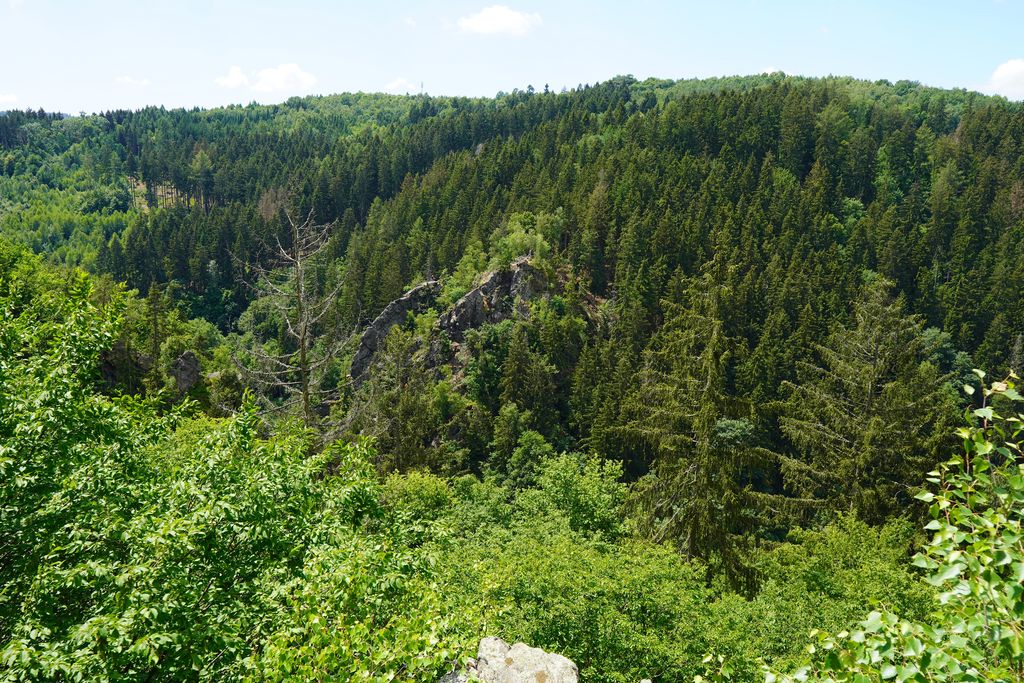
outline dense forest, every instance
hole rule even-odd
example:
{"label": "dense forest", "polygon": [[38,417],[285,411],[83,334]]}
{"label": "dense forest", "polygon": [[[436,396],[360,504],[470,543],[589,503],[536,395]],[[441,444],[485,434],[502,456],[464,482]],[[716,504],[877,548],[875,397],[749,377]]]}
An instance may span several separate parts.
{"label": "dense forest", "polygon": [[0,114],[0,680],[438,680],[490,633],[563,653],[579,665],[582,681],[1010,681],[1024,678],[1024,465],[1017,445],[1024,407],[1014,384],[1024,367],[1024,106],[966,91],[840,78],[808,79],[778,74],[692,81],[616,79],[559,93],[531,88],[481,99],[350,94],[208,110],[145,109],[72,117],[38,111]]}

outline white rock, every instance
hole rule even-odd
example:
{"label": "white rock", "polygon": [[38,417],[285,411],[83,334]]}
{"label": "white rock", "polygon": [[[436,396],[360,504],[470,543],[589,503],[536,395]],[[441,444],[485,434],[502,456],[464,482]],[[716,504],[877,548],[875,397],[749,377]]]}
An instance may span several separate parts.
{"label": "white rock", "polygon": [[549,653],[522,643],[517,643],[511,646],[498,637],[485,637],[479,644],[477,659],[467,667],[467,672],[452,672],[441,679],[441,683],[463,683],[469,679],[469,674],[473,674],[482,683],[578,683],[578,669],[574,663],[562,655]]}

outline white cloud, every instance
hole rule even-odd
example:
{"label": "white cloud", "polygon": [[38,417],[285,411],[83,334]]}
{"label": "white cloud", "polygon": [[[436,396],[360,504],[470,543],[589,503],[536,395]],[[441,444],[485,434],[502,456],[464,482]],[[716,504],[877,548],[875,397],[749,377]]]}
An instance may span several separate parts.
{"label": "white cloud", "polygon": [[503,5],[492,5],[476,13],[459,18],[457,22],[458,27],[464,32],[484,34],[506,34],[519,36],[524,35],[534,28],[542,24],[541,15],[534,13],[519,12]]}
{"label": "white cloud", "polygon": [[419,89],[418,85],[403,77],[399,77],[384,85],[384,91],[392,93],[406,93],[417,92]]}
{"label": "white cloud", "polygon": [[11,9],[17,9],[21,7],[25,4],[25,0],[8,0],[8,4]]}
{"label": "white cloud", "polygon": [[241,68],[236,65],[231,66],[227,75],[215,79],[215,83],[222,87],[232,89],[249,85],[249,80]]}
{"label": "white cloud", "polygon": [[295,93],[308,92],[317,82],[317,78],[312,74],[303,70],[296,63],[285,63],[274,67],[264,68],[248,76],[240,66],[232,65],[226,75],[215,79],[215,83],[222,87],[230,89],[246,88],[253,92],[288,92]]}
{"label": "white cloud", "polygon": [[137,78],[126,75],[115,77],[115,82],[119,84],[137,87],[145,87],[150,85],[150,82],[148,78]]}
{"label": "white cloud", "polygon": [[417,22],[415,18],[411,16],[404,16],[402,20],[405,25],[411,28],[415,28],[417,26]]}
{"label": "white cloud", "polygon": [[1018,58],[1009,60],[999,65],[993,72],[987,85],[987,90],[996,94],[1002,95],[1013,100],[1024,100],[1024,59]]}
{"label": "white cloud", "polygon": [[0,92],[0,105],[10,105],[14,104],[18,102],[18,96],[12,93],[4,93]]}
{"label": "white cloud", "polygon": [[256,77],[251,86],[252,90],[258,92],[276,92],[280,91],[303,92],[307,91],[315,85],[317,81],[315,76],[303,70],[296,63],[287,63],[271,68],[265,68],[256,73]]}

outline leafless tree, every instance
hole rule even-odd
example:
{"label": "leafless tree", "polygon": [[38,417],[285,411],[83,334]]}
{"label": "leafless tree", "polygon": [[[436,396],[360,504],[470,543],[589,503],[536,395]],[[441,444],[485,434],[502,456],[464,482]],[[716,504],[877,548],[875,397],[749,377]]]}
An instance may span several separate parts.
{"label": "leafless tree", "polygon": [[[315,279],[317,263],[322,257],[330,236],[330,224],[315,224],[312,210],[303,222],[298,222],[285,212],[290,232],[288,244],[283,244],[279,238],[264,250],[270,257],[263,263],[248,265],[250,279],[248,283],[257,298],[267,303],[282,322],[289,344],[278,352],[269,351],[264,344],[254,343],[249,353],[248,362],[237,362],[252,383],[259,387],[269,406],[276,410],[297,410],[305,426],[312,429],[319,428],[318,408],[328,401],[328,393],[323,385],[326,373],[340,343],[338,336],[325,327],[331,322],[329,318],[341,284],[331,292],[322,292]],[[282,402],[275,403],[268,400],[271,394],[283,392],[287,398]]]}

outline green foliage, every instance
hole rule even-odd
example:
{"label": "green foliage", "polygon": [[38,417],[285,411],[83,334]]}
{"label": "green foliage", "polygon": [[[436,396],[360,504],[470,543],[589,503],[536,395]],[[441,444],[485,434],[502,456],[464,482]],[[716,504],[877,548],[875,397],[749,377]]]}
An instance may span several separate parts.
{"label": "green foliage", "polygon": [[423,560],[404,547],[403,539],[382,537],[370,543],[354,539],[337,547],[312,552],[300,577],[285,587],[281,618],[267,638],[265,649],[252,660],[249,680],[365,680],[369,681],[430,680],[446,670],[468,645],[452,636],[458,626],[466,627],[462,617],[444,616],[446,609],[436,586],[420,578]]}
{"label": "green foliage", "polygon": [[538,263],[542,263],[552,249],[546,237],[560,237],[562,220],[560,214],[537,216],[531,213],[514,213],[509,216],[507,223],[495,230],[490,237],[490,260],[487,267],[491,270],[499,270],[507,268],[517,257],[528,256]]}
{"label": "green foliage", "polygon": [[436,550],[446,599],[483,615],[482,634],[493,634],[565,654],[578,664],[584,680],[634,683],[641,678],[688,683],[708,669],[702,658],[708,650],[721,654],[735,680],[760,681],[759,659],[783,665],[806,663],[802,640],[809,628],[838,629],[866,612],[871,600],[896,600],[907,614],[924,615],[932,604],[932,591],[916,579],[905,562],[909,538],[905,523],[877,529],[849,517],[818,532],[801,532],[758,558],[763,587],[752,600],[732,592],[720,583],[708,585],[703,564],[685,559],[670,548],[622,535],[608,542],[621,529],[617,512],[622,493],[616,467],[567,455],[549,461],[541,478],[543,488],[520,491],[510,503],[505,489],[469,478],[453,482],[455,498],[438,520],[430,546]]}
{"label": "green foliage", "polygon": [[819,531],[794,531],[782,544],[758,557],[758,569],[761,581],[757,594],[750,600],[727,594],[709,608],[713,625],[707,635],[708,649],[713,655],[704,674],[713,673],[724,665],[732,672],[728,680],[761,681],[759,662],[769,661],[776,669],[797,668],[806,664],[805,636],[810,630],[837,631],[860,618],[871,605],[882,602],[910,617],[925,615],[934,605],[932,590],[917,578],[907,563],[907,550],[911,542],[909,525],[901,521],[873,528],[851,516],[844,517]]}
{"label": "green foliage", "polygon": [[345,417],[344,429],[349,434],[357,434],[375,439],[380,450],[379,468],[385,471],[428,466],[443,466],[435,457],[440,453],[431,447],[431,438],[438,431],[442,417],[437,399],[444,403],[445,396],[433,393],[435,384],[428,371],[414,356],[418,350],[419,343],[414,335],[396,327],[391,330],[377,359],[378,369],[355,393],[352,406]]}
{"label": "green foliage", "polygon": [[[793,679],[852,680],[1013,680],[1020,672],[1021,534],[1020,397],[1009,380],[981,389],[970,427],[960,432],[967,449],[929,476],[939,489],[917,494],[931,506],[933,539],[913,561],[929,578],[920,581],[905,560],[910,538],[906,522],[872,528],[851,515],[819,531],[792,531],[786,541],[748,557],[759,576],[759,590],[748,599],[708,576],[707,567],[666,545],[637,540],[623,524],[624,471],[619,462],[556,452],[512,402],[501,409],[494,451],[507,450],[506,486],[468,476],[450,480],[419,471],[377,479],[381,460],[366,441],[338,442],[313,455],[306,431],[282,422],[268,438],[251,401],[226,420],[194,415],[191,403],[163,412],[157,401],[106,397],[95,391],[95,366],[118,335],[132,300],[116,287],[99,297],[88,276],[43,268],[38,260],[6,247],[0,301],[5,314],[0,323],[0,501],[0,665],[8,679],[292,680],[297,679],[435,680],[487,633],[565,653],[589,680],[622,683],[650,675],[664,681],[690,681],[697,677],[756,681],[759,660],[776,670],[800,669]],[[705,426],[715,453],[744,448],[757,432],[747,418],[720,417]],[[421,393],[437,415],[452,417],[467,406],[442,383],[427,382]],[[806,631],[836,632],[877,606],[857,629],[819,639],[810,653],[798,644]],[[406,359],[412,337],[396,334],[397,348]]]}
{"label": "green foliage", "polygon": [[794,505],[782,495],[755,489],[754,475],[772,466],[779,456],[755,443],[750,422],[732,417],[741,414],[745,403],[729,396],[726,385],[729,366],[738,341],[729,337],[721,313],[727,291],[706,277],[689,287],[690,306],[678,311],[662,329],[646,355],[640,381],[621,406],[629,440],[655,455],[650,461],[654,471],[633,490],[638,531],[649,539],[674,543],[688,556],[700,558],[727,575],[732,585],[750,590],[755,578],[748,559],[751,540],[762,518],[755,513],[769,505],[787,512]]}
{"label": "green foliage", "polygon": [[[16,111],[0,117],[0,234],[44,256],[41,260],[0,242],[0,663],[4,679],[432,679],[490,631],[566,653],[595,681],[758,679],[758,664],[833,677],[1019,679],[1016,482],[1011,386],[983,389],[965,373],[974,364],[1019,371],[1024,353],[1021,107],[1004,100],[901,83],[763,76],[671,82],[623,77],[562,93],[519,91],[487,99],[344,95],[203,111],[156,109],[77,118]],[[279,412],[255,414],[233,359],[255,351],[290,362],[300,347],[323,363],[305,422],[339,426],[315,442]],[[916,561],[938,584],[930,587],[907,569],[905,525],[892,520],[926,513],[913,494],[943,455],[961,383],[987,393],[963,463],[940,467],[936,540]],[[511,302],[512,318],[448,339],[436,322],[482,275],[524,257],[545,276],[530,301]],[[298,346],[279,301],[298,280],[275,277],[273,253],[296,242],[281,217],[290,211],[331,227],[302,281],[326,303]],[[365,382],[348,384],[342,372],[361,329],[410,285],[441,279],[436,307],[390,333]],[[808,628],[836,632],[874,608],[876,615],[849,637],[826,640],[826,659],[799,646]],[[283,288],[274,299],[244,286],[260,271]],[[184,360],[199,365],[199,381],[186,392],[175,379]],[[42,259],[87,267],[104,278],[44,266]],[[265,405],[283,407],[288,392],[280,382]],[[332,342],[352,333],[347,350],[335,355]]]}
{"label": "green foliage", "polygon": [[540,434],[532,430],[528,430],[519,435],[516,446],[508,460],[506,481],[508,485],[514,488],[523,488],[537,483],[538,475],[545,462],[555,456],[556,452],[553,446]]}
{"label": "green foliage", "polygon": [[548,361],[544,354],[531,348],[526,329],[524,325],[515,325],[512,329],[505,356],[500,368],[501,376],[499,383],[501,405],[515,404],[530,412],[539,430],[550,434],[557,417],[553,403],[554,393],[554,377],[556,370]]}
{"label": "green foliage", "polygon": [[831,636],[822,634],[808,648],[811,653],[822,652],[814,667],[789,674],[767,673],[767,681],[821,680],[834,681],[1014,681],[1024,676],[1024,614],[1024,548],[1022,530],[1024,519],[1024,467],[1019,440],[1024,422],[1018,406],[1022,400],[1011,380],[982,387],[981,406],[969,415],[970,425],[957,431],[963,440],[964,452],[944,462],[928,476],[931,486],[919,492],[916,498],[930,504],[931,521],[924,527],[933,534],[912,562],[927,573],[926,580],[938,593],[938,603],[931,613],[919,619],[889,608],[874,610],[851,630]]}
{"label": "green foliage", "polygon": [[623,534],[622,507],[625,498],[626,488],[620,481],[622,469],[620,464],[608,461],[603,462],[595,458],[582,458],[576,454],[563,454],[543,462],[538,484],[544,500],[548,501],[567,518],[571,529],[581,533],[601,534],[605,538],[613,539]]}
{"label": "green foliage", "polygon": [[3,387],[0,408],[0,666],[9,680],[203,680],[332,677],[390,680],[436,677],[462,649],[455,633],[467,620],[454,618],[430,591],[430,562],[414,552],[404,531],[385,520],[373,464],[374,454],[365,443],[337,444],[312,457],[302,430],[284,430],[270,439],[259,438],[260,422],[251,401],[230,419],[189,418],[189,404],[162,416],[152,402],[105,398],[93,389],[93,374],[100,352],[113,341],[124,296],[116,296],[102,309],[90,302],[89,280],[78,273],[64,290],[41,289],[24,296],[35,283],[15,268],[0,283],[0,372]]}
{"label": "green foliage", "polygon": [[406,473],[392,473],[386,479],[383,486],[384,499],[393,507],[409,515],[412,519],[423,520],[434,519],[454,503],[454,495],[451,487],[445,479],[429,473],[414,470]]}
{"label": "green foliage", "polygon": [[530,429],[533,422],[532,412],[528,410],[524,411],[520,410],[517,404],[513,402],[503,403],[494,421],[493,430],[493,438],[489,445],[490,453],[489,464],[493,470],[502,475],[508,474],[510,465],[521,438],[528,432],[536,433]]}
{"label": "green foliage", "polygon": [[440,304],[450,306],[472,289],[477,277],[487,269],[487,257],[482,244],[478,241],[474,241],[467,245],[455,269],[445,280],[439,300]]}

